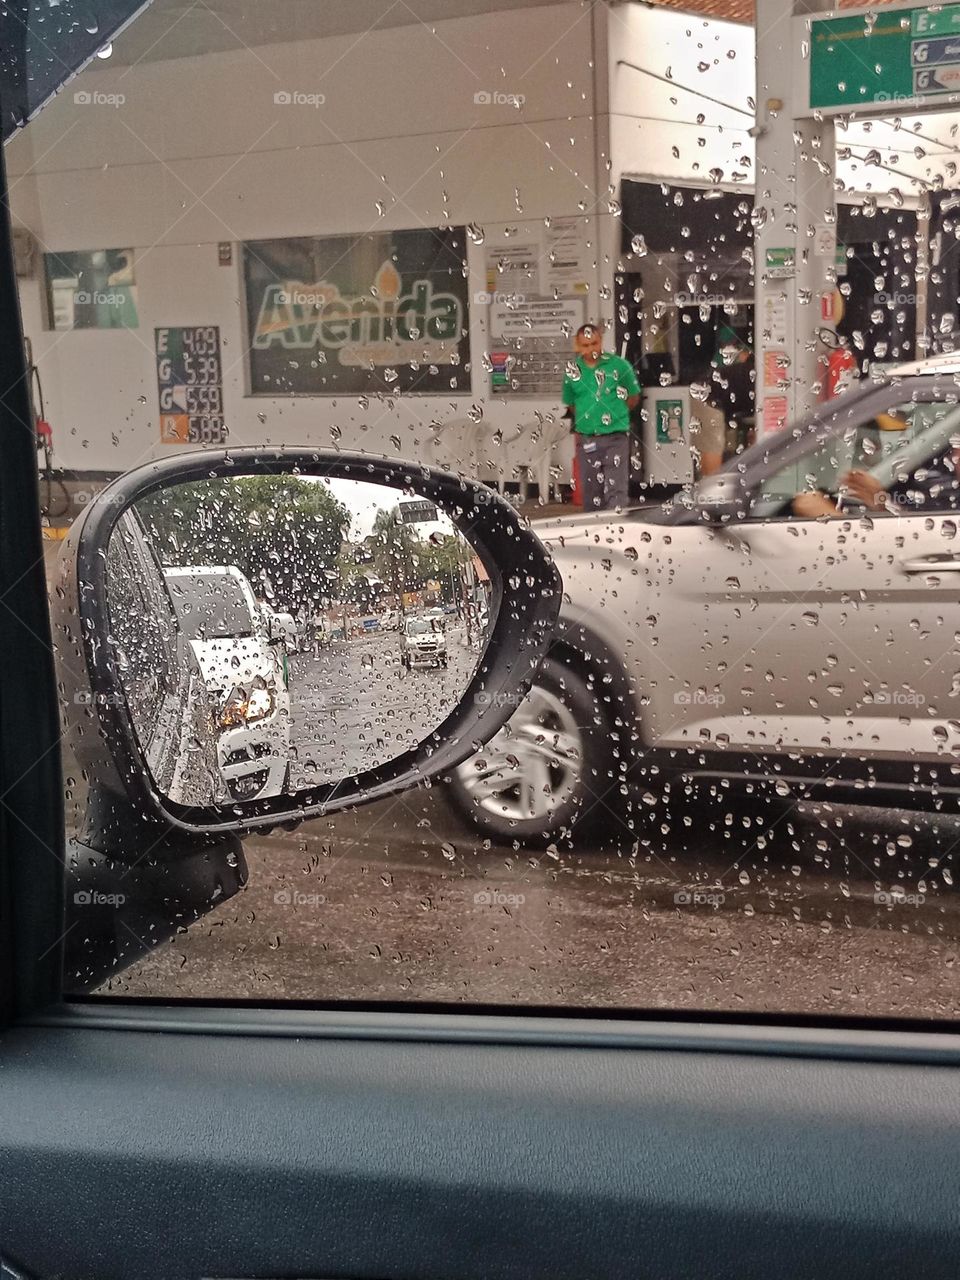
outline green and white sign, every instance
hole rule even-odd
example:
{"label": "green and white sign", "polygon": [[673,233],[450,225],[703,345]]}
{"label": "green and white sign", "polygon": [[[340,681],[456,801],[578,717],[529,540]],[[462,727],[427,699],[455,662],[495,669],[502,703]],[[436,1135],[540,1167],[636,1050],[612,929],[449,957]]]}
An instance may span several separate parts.
{"label": "green and white sign", "polygon": [[795,250],[790,247],[776,247],[767,249],[765,253],[765,263],[766,275],[770,278],[788,278],[795,275]]}
{"label": "green and white sign", "polygon": [[895,105],[935,103],[952,94],[960,94],[960,4],[948,6],[896,7],[863,10],[849,15],[811,20],[809,39],[809,108],[830,113],[855,108],[886,108]]}
{"label": "green and white sign", "polygon": [[674,399],[658,399],[655,406],[656,420],[656,439],[658,444],[678,444],[684,440],[683,400]]}
{"label": "green and white sign", "polygon": [[947,36],[960,33],[960,4],[946,7],[934,7],[911,11],[912,19],[911,26],[912,34],[926,37]]}
{"label": "green and white sign", "polygon": [[[795,252],[793,248],[782,247],[768,248],[765,252],[765,273],[768,279],[778,279],[791,278],[796,274]],[[838,275],[844,275],[847,271],[847,257],[845,245],[837,245],[835,251],[835,267]]]}

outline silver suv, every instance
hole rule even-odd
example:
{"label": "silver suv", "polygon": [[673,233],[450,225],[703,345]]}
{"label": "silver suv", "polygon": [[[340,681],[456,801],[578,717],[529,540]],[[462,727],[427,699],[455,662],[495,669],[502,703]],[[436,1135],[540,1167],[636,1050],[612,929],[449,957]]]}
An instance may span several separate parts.
{"label": "silver suv", "polygon": [[960,360],[951,356],[887,372],[826,405],[808,421],[767,436],[696,487],[663,506],[537,523],[563,575],[564,599],[560,633],[532,691],[503,730],[451,780],[453,798],[478,826],[496,836],[535,842],[553,839],[579,822],[620,818],[633,827],[674,789],[705,778],[721,785],[772,786],[777,793],[923,808],[955,803],[960,790],[960,532]]}

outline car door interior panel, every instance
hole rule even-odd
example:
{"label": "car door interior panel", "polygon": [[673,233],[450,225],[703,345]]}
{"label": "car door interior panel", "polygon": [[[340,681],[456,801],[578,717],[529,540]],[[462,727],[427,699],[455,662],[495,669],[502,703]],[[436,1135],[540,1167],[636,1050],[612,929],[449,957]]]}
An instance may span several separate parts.
{"label": "car door interior panel", "polygon": [[[108,1027],[82,1027],[83,1018],[10,1030],[2,1038],[0,1250],[38,1276],[185,1280],[196,1276],[490,1277],[794,1277],[952,1274],[960,1195],[954,1152],[960,1131],[955,1039],[930,1037],[915,1037],[926,1063],[869,1060],[897,1053],[891,1037],[866,1032],[790,1045],[790,1031],[764,1031],[739,1054],[729,1047],[737,1031],[697,1028],[684,1050],[658,1047],[662,1035],[682,1042],[683,1033],[628,1023],[539,1029],[536,1018],[493,1018],[472,1032],[469,1016],[445,1019],[441,1036],[431,1039],[430,1016],[394,1019],[403,1039],[356,1019],[341,1037],[330,1037],[312,1014],[259,1013],[216,1014],[217,1032],[204,1031],[204,1011],[151,1010],[168,1029],[148,1032],[149,1016],[127,1009]],[[124,1014],[140,1021],[141,1029],[119,1029]],[[563,1046],[564,1033],[591,1043]]]}

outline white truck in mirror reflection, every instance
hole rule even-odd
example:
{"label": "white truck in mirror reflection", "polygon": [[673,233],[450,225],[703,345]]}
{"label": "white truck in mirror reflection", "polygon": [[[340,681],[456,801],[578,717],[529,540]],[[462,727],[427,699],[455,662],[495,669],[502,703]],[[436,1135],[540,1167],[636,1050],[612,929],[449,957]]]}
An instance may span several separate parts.
{"label": "white truck in mirror reflection", "polygon": [[163,570],[182,629],[188,638],[207,689],[215,701],[218,719],[217,755],[220,771],[230,795],[238,801],[283,794],[286,787],[290,754],[290,701],[281,654],[267,633],[249,581],[236,566],[185,566]]}
{"label": "white truck in mirror reflection", "polygon": [[442,610],[436,610],[440,617],[422,616],[409,617],[405,620],[401,637],[401,662],[407,670],[421,666],[433,666],[444,669],[448,665],[447,644],[444,629]]}

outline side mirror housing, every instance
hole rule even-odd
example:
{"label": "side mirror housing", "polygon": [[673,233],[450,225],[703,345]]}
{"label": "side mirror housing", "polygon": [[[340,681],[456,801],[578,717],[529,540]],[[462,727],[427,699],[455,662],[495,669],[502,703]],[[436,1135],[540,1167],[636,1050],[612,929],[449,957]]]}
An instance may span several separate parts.
{"label": "side mirror housing", "polygon": [[[107,486],[75,523],[62,551],[56,625],[67,709],[79,762],[93,780],[152,820],[190,835],[264,830],[395,794],[456,767],[499,729],[530,682],[552,637],[560,606],[561,582],[549,553],[508,504],[484,486],[408,462],[300,448],[201,450],[150,463]],[[397,633],[382,633],[378,617],[387,607],[422,616],[421,632],[433,632],[427,612],[438,595],[462,607],[463,621],[445,645],[420,633],[414,653],[402,654]],[[268,641],[261,617],[268,602],[278,616],[270,638],[280,640],[285,618],[316,612],[334,642],[320,645],[318,632],[288,663]],[[308,751],[294,739],[307,719],[312,734]],[[105,825],[99,843],[111,857],[117,854]],[[99,833],[89,832],[85,843],[96,849]]]}
{"label": "side mirror housing", "polygon": [[738,471],[725,471],[707,477],[700,481],[693,493],[693,508],[699,520],[714,525],[735,523],[745,519],[749,509],[748,496],[742,474]]}

